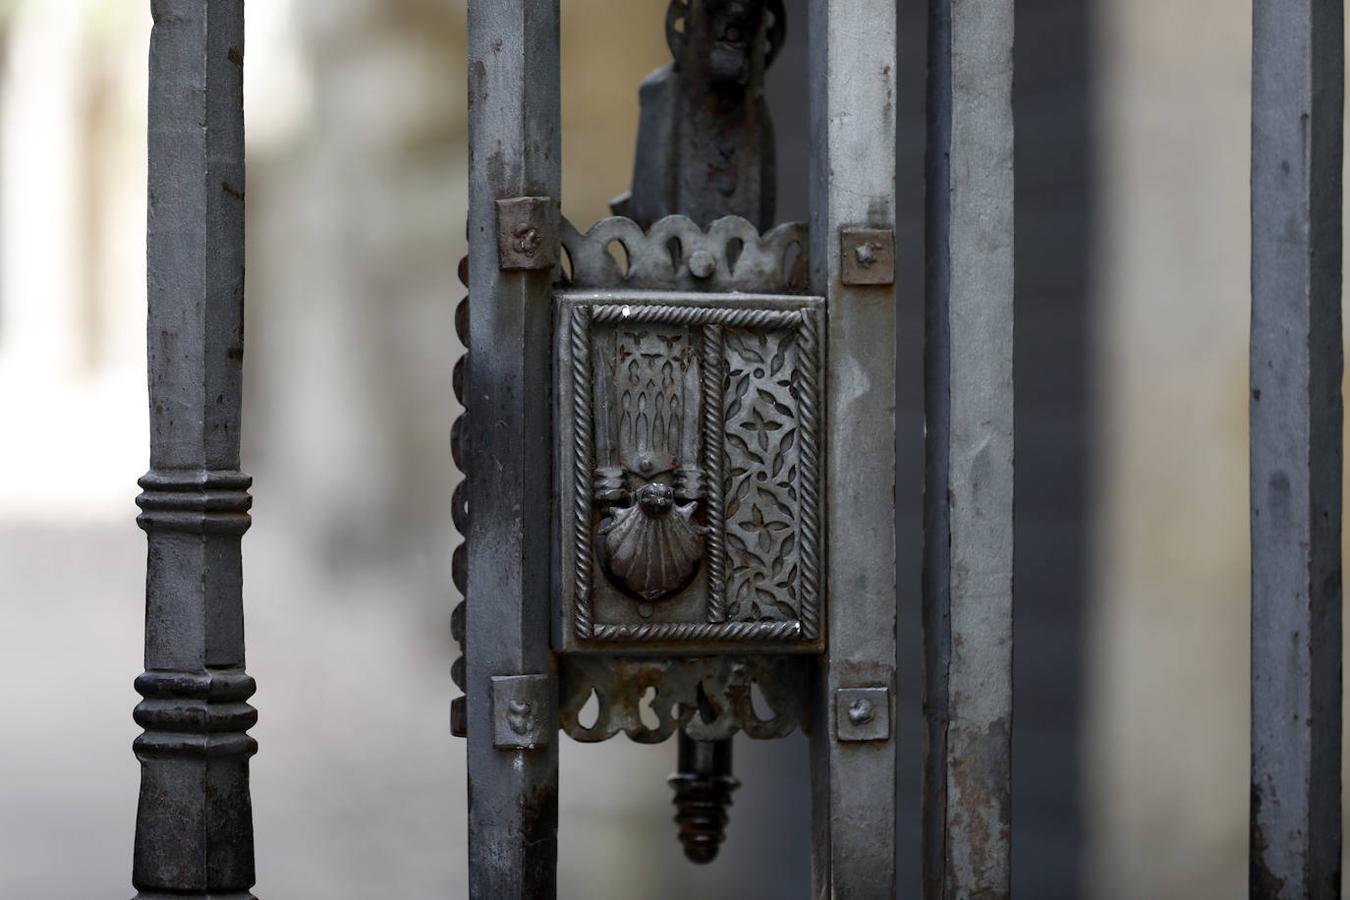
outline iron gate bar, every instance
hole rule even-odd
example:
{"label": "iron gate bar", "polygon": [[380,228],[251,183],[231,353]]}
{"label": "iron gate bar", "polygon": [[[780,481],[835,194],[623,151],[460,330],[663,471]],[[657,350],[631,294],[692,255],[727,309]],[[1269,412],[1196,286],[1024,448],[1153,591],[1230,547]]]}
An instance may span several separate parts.
{"label": "iron gate bar", "polygon": [[840,742],[836,724],[836,692],[855,688],[884,688],[887,708],[873,712],[893,721],[896,605],[894,503],[895,294],[893,284],[845,285],[841,258],[843,229],[862,227],[894,232],[895,207],[895,110],[896,4],[866,0],[811,0],[809,10],[811,109],[811,166],[810,278],[813,292],[827,298],[826,467],[827,652],[821,661],[811,740],[814,897],[888,897],[895,892],[895,824],[896,746],[893,728],[874,740]]}
{"label": "iron gate bar", "polygon": [[1344,49],[1342,0],[1255,0],[1253,18],[1251,420],[1252,676],[1250,897],[1315,899],[1340,897],[1341,852],[1342,474],[1342,190]]}
{"label": "iron gate bar", "polygon": [[1013,525],[1014,126],[1012,104],[1014,0],[932,0],[930,7],[926,374],[926,455],[924,608],[927,738],[924,797],[924,896],[932,900],[950,897],[1004,898],[1010,896]]}
{"label": "iron gate bar", "polygon": [[552,198],[554,217],[560,192],[559,8],[557,0],[471,0],[468,8],[470,135],[469,259],[473,301],[469,311],[470,353],[467,370],[465,447],[469,514],[468,530],[467,675],[470,893],[476,897],[552,897],[556,892],[558,773],[556,704],[549,704],[549,721],[538,726],[552,738],[534,749],[498,749],[493,742],[492,678],[516,675],[547,675],[547,691],[557,696],[557,679],[550,652],[550,566],[553,489],[550,450],[550,308],[553,274],[549,269],[499,269],[497,201],[521,197]]}
{"label": "iron gate bar", "polygon": [[143,699],[134,716],[145,731],[134,743],[142,768],[132,879],[144,899],[168,896],[244,900],[255,880],[248,769],[257,744],[246,733],[257,717],[248,700],[255,686],[245,671],[240,541],[249,524],[249,478],[239,472],[244,280],[243,0],[153,0],[149,80],[147,282],[151,469],[141,482],[139,525],[147,532],[145,671],[135,682]]}

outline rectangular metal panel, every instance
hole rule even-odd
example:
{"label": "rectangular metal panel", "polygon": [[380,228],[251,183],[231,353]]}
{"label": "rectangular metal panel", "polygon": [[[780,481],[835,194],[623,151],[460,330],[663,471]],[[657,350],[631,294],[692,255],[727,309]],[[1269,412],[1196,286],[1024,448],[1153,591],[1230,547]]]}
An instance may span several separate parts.
{"label": "rectangular metal panel", "polygon": [[249,478],[239,472],[244,279],[243,0],[153,0],[149,80],[147,290],[151,469],[141,480],[139,525],[147,532],[145,671],[135,682],[142,697],[134,718],[146,731],[134,742],[142,773],[132,879],[142,896],[251,897],[254,863],[248,763],[257,746],[247,732],[257,715],[247,702],[255,686],[245,671],[240,540],[249,523]]}
{"label": "rectangular metal panel", "polygon": [[[552,896],[556,891],[557,741],[532,749],[500,749],[494,746],[491,679],[495,676],[547,675],[556,694],[549,644],[552,479],[550,453],[550,303],[553,275],[549,269],[500,267],[515,261],[498,258],[498,201],[519,197],[560,199],[559,13],[557,0],[471,0],[469,7],[470,189],[470,293],[465,445],[468,500],[467,660],[470,893],[483,898]],[[557,728],[555,704],[550,706],[548,729]]]}
{"label": "rectangular metal panel", "polygon": [[821,649],[819,562],[821,555],[820,404],[822,301],[815,297],[745,294],[709,294],[627,290],[560,292],[556,307],[558,461],[561,605],[560,650],[575,652],[670,653],[815,651]]}
{"label": "rectangular metal panel", "polygon": [[883,897],[895,894],[895,748],[893,732],[873,741],[839,741],[836,692],[843,689],[880,688],[894,696],[896,598],[894,508],[895,292],[888,284],[846,284],[841,256],[844,229],[895,230],[895,3],[870,0],[811,0],[809,18],[812,149],[811,287],[827,299],[826,454],[826,596],[828,649],[820,667],[811,743],[813,798],[813,892],[816,897]]}
{"label": "rectangular metal panel", "polygon": [[1014,268],[1012,60],[1013,0],[933,0],[930,6],[926,388],[926,461],[924,609],[927,734],[924,799],[924,896],[933,900],[948,897],[1008,897],[1010,890],[1012,663],[1013,615],[1013,312]]}
{"label": "rectangular metal panel", "polygon": [[1256,0],[1254,9],[1252,168],[1252,308],[1250,353],[1252,605],[1252,679],[1250,889],[1252,898],[1329,898],[1340,896],[1341,844],[1341,672],[1342,650],[1341,552],[1342,432],[1342,180],[1344,69],[1342,0]]}

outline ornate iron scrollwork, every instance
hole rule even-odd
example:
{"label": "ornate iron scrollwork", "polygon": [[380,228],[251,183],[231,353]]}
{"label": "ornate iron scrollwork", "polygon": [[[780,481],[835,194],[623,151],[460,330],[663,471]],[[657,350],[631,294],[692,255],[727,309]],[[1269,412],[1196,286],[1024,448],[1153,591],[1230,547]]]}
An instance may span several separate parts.
{"label": "ornate iron scrollwork", "polygon": [[[702,228],[684,216],[666,216],[645,230],[628,218],[606,218],[583,235],[564,220],[559,231],[565,253],[555,311],[558,384],[560,531],[562,728],[579,741],[603,740],[621,731],[637,742],[656,743],[678,733],[680,768],[672,777],[681,841],[690,860],[708,862],[721,844],[735,778],[731,775],[732,734],[776,739],[807,722],[810,662],[782,651],[816,651],[822,643],[820,621],[822,300],[804,295],[806,229],[784,224],[763,235],[742,217],[723,217]],[[600,706],[594,723],[583,724],[580,710],[592,695]],[[758,714],[751,699],[756,684],[770,711]],[[665,657],[613,656],[637,652],[670,654]]]}
{"label": "ornate iron scrollwork", "polygon": [[[814,650],[819,636],[821,301],[810,296],[761,294],[697,294],[626,289],[630,277],[613,270],[609,291],[563,291],[558,302],[560,431],[560,491],[571,503],[562,532],[564,648],[660,644],[685,652],[748,644],[795,644]],[[782,253],[801,226],[788,226],[767,242],[731,223],[746,241],[740,257],[755,252],[759,270],[784,272]],[[686,223],[667,219],[632,243],[630,258],[647,262],[649,248],[670,232],[690,233]],[[574,259],[589,257],[586,244],[635,227],[611,224],[598,237],[573,241]],[[663,246],[665,277],[678,283],[684,271]],[[702,253],[711,233],[731,230],[720,222],[689,244]],[[649,268],[629,268],[641,285],[660,277]]]}
{"label": "ornate iron scrollwork", "polygon": [[[694,740],[707,741],[723,740],[739,732],[760,740],[785,737],[808,722],[808,682],[806,670],[792,656],[717,656],[681,659],[630,657],[607,657],[577,654],[564,659],[559,709],[563,731],[580,742],[603,742],[621,732],[640,744],[660,743],[682,728]],[[587,725],[583,711],[593,696],[597,703],[595,718]]]}
{"label": "ornate iron scrollwork", "polygon": [[[779,738],[810,723],[817,892],[882,897],[894,892],[894,689],[893,502],[885,488],[893,460],[894,258],[894,12],[833,0],[812,7],[810,176],[813,234],[800,224],[776,225],[774,139],[764,92],[766,68],[784,42],[783,0],[670,0],[665,26],[673,60],[644,80],[632,191],[610,205],[615,215],[582,232],[560,217],[561,157],[556,5],[501,0],[470,4],[471,196],[475,354],[468,384],[473,551],[455,555],[457,585],[464,570],[490,606],[452,621],[455,635],[469,632],[468,665],[455,668],[457,684],[468,683],[471,890],[486,897],[556,894],[557,730],[591,743],[623,733],[640,744],[678,740],[678,770],[671,778],[680,840],[689,860],[708,863],[723,842],[732,790],[733,737]],[[826,584],[845,584],[847,596],[827,609]],[[825,478],[842,494],[825,503]],[[470,510],[456,501],[457,525]]]}
{"label": "ornate iron scrollwork", "polygon": [[[762,234],[752,223],[738,216],[724,216],[701,228],[691,217],[669,214],[645,229],[632,219],[613,217],[600,220],[583,234],[565,219],[560,226],[560,239],[569,265],[560,272],[561,286],[571,289],[602,288],[637,290],[745,292],[799,294],[806,290],[807,256],[807,226],[797,223],[783,223]],[[626,264],[622,266],[610,249],[615,243],[621,247]]]}
{"label": "ornate iron scrollwork", "polygon": [[[644,81],[633,191],[613,203],[616,215],[582,233],[563,220],[555,311],[558,447],[561,723],[579,741],[603,740],[621,731],[646,744],[679,734],[679,770],[671,777],[682,844],[690,860],[708,862],[721,845],[733,788],[731,735],[779,738],[806,722],[812,662],[796,654],[821,650],[821,420],[823,300],[806,296],[806,228],[792,223],[767,230],[775,204],[773,135],[763,91],[763,73],[784,40],[785,20],[781,0],[671,0],[666,31],[674,61]],[[579,714],[589,696],[600,704],[595,723],[583,725]],[[756,712],[751,696],[758,693],[769,709]]]}

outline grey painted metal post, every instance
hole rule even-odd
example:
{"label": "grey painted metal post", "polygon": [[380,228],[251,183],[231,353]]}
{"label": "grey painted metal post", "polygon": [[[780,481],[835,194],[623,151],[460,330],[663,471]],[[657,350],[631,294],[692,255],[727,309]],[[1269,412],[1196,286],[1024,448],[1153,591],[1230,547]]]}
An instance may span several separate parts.
{"label": "grey painted metal post", "polygon": [[[538,730],[549,737],[533,750],[495,747],[492,696],[494,676],[547,675],[545,694],[558,695],[550,653],[550,577],[552,486],[550,443],[551,268],[499,269],[496,200],[526,196],[560,198],[559,12],[557,0],[472,0],[469,6],[470,194],[469,220],[471,304],[465,440],[469,515],[468,531],[467,672],[470,891],[475,898],[551,897],[556,891],[557,768],[556,709],[530,711],[545,718]],[[556,240],[551,234],[538,234],[544,243]]]}
{"label": "grey painted metal post", "polygon": [[1252,733],[1250,895],[1254,898],[1331,898],[1340,896],[1341,824],[1341,663],[1342,317],[1341,313],[1344,60],[1342,0],[1256,0],[1254,7],[1252,171],[1252,317],[1250,354],[1252,602]]}
{"label": "grey painted metal post", "polygon": [[[828,651],[821,663],[811,747],[813,795],[813,892],[816,897],[884,897],[895,892],[895,814],[896,750],[893,726],[896,601],[894,507],[895,299],[893,277],[896,16],[894,3],[859,0],[811,0],[809,25],[812,141],[811,284],[828,302],[826,415],[828,496],[826,512]],[[866,728],[865,740],[854,732]]]}
{"label": "grey painted metal post", "polygon": [[1014,216],[1012,78],[1013,0],[931,0],[930,9],[926,407],[927,418],[924,605],[927,736],[924,799],[924,896],[933,900],[948,897],[1006,897],[1010,894],[1013,524],[1013,370]]}
{"label": "grey painted metal post", "polygon": [[240,543],[249,522],[249,478],[239,472],[244,276],[243,1],[234,0],[154,0],[149,83],[148,324],[151,467],[141,484],[139,525],[148,533],[145,671],[135,682],[143,699],[134,715],[145,731],[134,743],[142,772],[132,877],[141,897],[249,898],[254,872],[248,766],[257,744],[246,733],[257,717],[248,701],[255,683],[245,672]]}

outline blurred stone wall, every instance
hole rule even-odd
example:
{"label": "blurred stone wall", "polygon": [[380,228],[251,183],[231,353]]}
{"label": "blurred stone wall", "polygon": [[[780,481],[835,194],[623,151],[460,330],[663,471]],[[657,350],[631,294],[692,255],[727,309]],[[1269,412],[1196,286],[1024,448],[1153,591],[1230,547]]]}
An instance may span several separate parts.
{"label": "blurred stone wall", "polygon": [[1097,567],[1099,594],[1090,654],[1095,660],[1088,782],[1093,801],[1094,883],[1102,897],[1238,897],[1246,882],[1249,636],[1247,495],[1248,177],[1250,154],[1250,4],[1208,0],[1186,4],[1139,0],[1105,6],[1097,39],[1104,75],[1098,110],[1104,168],[1101,279],[1103,317],[1094,342],[1099,358],[1097,400],[1112,412],[1099,423],[1096,445],[1103,473]]}
{"label": "blurred stone wall", "polygon": [[1247,426],[1247,346],[1249,327],[1250,2],[1133,0],[1102,4],[1095,42],[1102,72],[1097,111],[1102,172],[1099,277],[1101,317],[1093,342],[1098,361],[1094,396],[1100,410],[1094,448],[1100,466],[1094,612],[1087,654],[1092,659],[1086,783],[1090,811],[1090,888],[1101,898],[1241,896],[1246,884],[1250,654]]}

